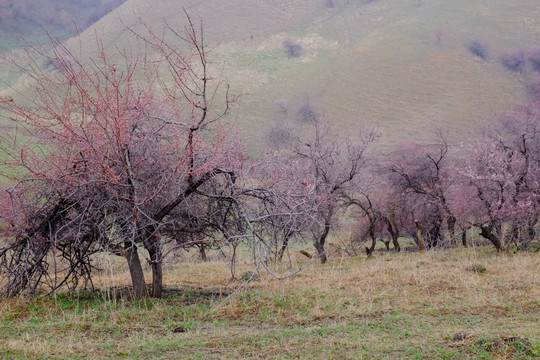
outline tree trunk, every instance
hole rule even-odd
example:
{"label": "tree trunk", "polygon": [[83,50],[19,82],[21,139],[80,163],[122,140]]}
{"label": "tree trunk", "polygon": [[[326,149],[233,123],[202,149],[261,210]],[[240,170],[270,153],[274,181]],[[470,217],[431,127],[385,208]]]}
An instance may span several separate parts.
{"label": "tree trunk", "polygon": [[528,243],[532,242],[535,238],[536,234],[536,232],[534,228],[534,226],[529,226],[528,229]]}
{"label": "tree trunk", "polygon": [[162,294],[163,286],[163,280],[162,263],[161,259],[157,260],[152,260],[152,264],[151,265],[153,278],[152,281],[152,297],[159,298],[161,298]]}
{"label": "tree trunk", "polygon": [[531,218],[531,219],[528,223],[527,231],[528,233],[528,244],[529,244],[535,239],[536,235],[535,225],[537,224],[539,216],[537,213],[535,216]]}
{"label": "tree trunk", "polygon": [[146,237],[144,243],[145,247],[149,254],[150,261],[152,272],[152,285],[151,296],[156,298],[160,298],[162,294],[163,286],[162,258],[161,239],[155,232],[147,232]]}
{"label": "tree trunk", "polygon": [[314,246],[316,249],[321,262],[321,264],[323,264],[327,262],[327,257],[325,253],[324,246],[324,241],[323,239],[321,244],[321,239],[318,240],[320,241],[314,242]]}
{"label": "tree trunk", "polygon": [[462,245],[463,247],[467,247],[467,235],[466,230],[464,230],[461,235]]}
{"label": "tree trunk", "polygon": [[372,241],[371,245],[369,248],[365,247],[367,256],[371,256],[375,249],[376,243],[376,239],[373,225],[370,225],[369,230],[369,234]]}
{"label": "tree trunk", "polygon": [[144,274],[138,253],[138,248],[132,243],[126,240],[125,245],[125,256],[127,260],[132,282],[134,297],[137,299],[143,298],[147,296],[147,292]]}
{"label": "tree trunk", "polygon": [[424,240],[424,227],[422,223],[417,220],[415,220],[416,230],[417,228],[416,237],[418,248],[419,251],[424,251],[426,250],[426,246]]}
{"label": "tree trunk", "polygon": [[205,249],[206,248],[202,245],[199,246],[199,251],[201,259],[203,262],[207,262],[207,257]]}
{"label": "tree trunk", "polygon": [[452,215],[449,215],[447,219],[447,221],[448,231],[451,239],[451,245],[453,245],[457,243],[457,239],[455,239],[455,225],[457,221],[456,217]]}
{"label": "tree trunk", "polygon": [[327,257],[324,249],[325,241],[329,232],[330,228],[330,224],[329,219],[325,221],[324,229],[322,233],[318,239],[314,242],[314,247],[316,248],[318,255],[320,258],[321,264],[322,264],[326,263],[327,259]]}
{"label": "tree trunk", "polygon": [[278,262],[281,262],[283,258],[285,252],[288,246],[289,237],[288,239],[288,237],[284,239],[282,246],[279,251],[278,253],[278,257],[277,258]]}
{"label": "tree trunk", "polygon": [[492,229],[493,231],[493,226],[489,225],[490,226],[481,226],[480,228],[481,230],[480,235],[485,238],[492,242],[498,252],[502,251],[502,244],[500,238],[494,234],[493,235]]}
{"label": "tree trunk", "polygon": [[400,253],[400,247],[398,239],[399,235],[399,231],[396,225],[390,221],[391,220],[385,218],[385,220],[387,224],[387,228],[392,238],[392,242],[395,250]]}
{"label": "tree trunk", "polygon": [[430,233],[430,242],[429,246],[430,248],[434,248],[438,246],[441,239],[441,223],[437,223],[431,228]]}

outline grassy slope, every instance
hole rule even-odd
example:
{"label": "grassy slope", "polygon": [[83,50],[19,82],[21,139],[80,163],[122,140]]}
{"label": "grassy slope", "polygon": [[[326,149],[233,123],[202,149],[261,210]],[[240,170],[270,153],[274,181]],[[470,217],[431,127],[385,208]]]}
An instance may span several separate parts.
{"label": "grassy slope", "polygon": [[[10,358],[145,358],[225,359],[236,358],[271,359],[318,359],[325,358],[348,359],[532,359],[540,357],[540,276],[540,258],[535,254],[496,254],[490,249],[477,248],[425,253],[380,254],[371,259],[359,258],[334,258],[326,265],[315,264],[295,277],[279,282],[262,273],[261,279],[220,307],[221,299],[208,296],[217,289],[228,292],[240,283],[231,283],[226,263],[184,263],[168,268],[166,281],[169,285],[166,299],[133,303],[79,295],[29,300],[11,300],[0,303],[0,354]],[[122,273],[111,276],[106,271],[97,282],[102,285],[128,283],[128,274]],[[480,274],[467,270],[472,264],[484,263],[487,272]],[[175,333],[171,330],[181,326],[185,333]]]}
{"label": "grassy slope", "polygon": [[[506,50],[534,44],[540,33],[536,20],[540,15],[540,9],[534,0],[479,0],[472,2],[465,0],[425,0],[420,7],[415,1],[378,0],[373,2],[336,0],[334,8],[326,8],[322,0],[230,0],[225,5],[219,0],[165,0],[153,3],[144,0],[130,0],[97,23],[83,34],[85,48],[91,52],[94,31],[104,35],[106,46],[122,46],[125,40],[124,24],[134,27],[139,16],[149,24],[159,24],[165,18],[171,23],[182,23],[181,6],[185,7],[193,16],[204,20],[208,43],[215,46],[214,53],[217,70],[223,62],[225,76],[237,92],[244,93],[239,109],[240,125],[253,148],[260,142],[262,130],[280,116],[274,104],[276,98],[288,99],[290,117],[294,119],[296,110],[308,97],[313,105],[328,116],[345,133],[351,133],[359,123],[377,124],[383,133],[382,146],[390,148],[395,142],[413,140],[428,141],[434,127],[449,128],[453,140],[461,140],[473,126],[526,99],[525,88],[532,73],[514,74],[504,69],[498,62],[499,55]],[[490,57],[485,61],[472,56],[465,47],[472,38],[488,42]],[[286,37],[301,43],[304,49],[301,57],[288,59],[281,44]],[[436,43],[434,28],[443,28],[444,36],[440,45]]]}

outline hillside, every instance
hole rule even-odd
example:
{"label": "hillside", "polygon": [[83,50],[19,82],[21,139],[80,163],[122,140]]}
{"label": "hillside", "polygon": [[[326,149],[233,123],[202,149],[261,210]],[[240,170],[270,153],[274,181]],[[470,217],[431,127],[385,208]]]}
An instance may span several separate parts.
{"label": "hillside", "polygon": [[22,37],[31,42],[35,36],[41,39],[44,28],[53,36],[65,37],[74,35],[79,30],[85,29],[118,6],[127,0],[50,0],[46,1],[34,0],[0,0],[0,52],[12,47],[23,46]]}
{"label": "hillside", "polygon": [[[336,0],[230,0],[225,5],[217,0],[163,0],[155,3],[142,0],[129,0],[82,33],[84,45],[91,44],[96,31],[104,37],[105,46],[123,46],[125,25],[137,27],[139,17],[151,25],[159,26],[165,18],[171,24],[183,22],[181,7],[185,8],[192,16],[203,20],[208,43],[214,45],[213,60],[217,72],[223,65],[225,78],[237,92],[242,94],[238,117],[244,135],[254,150],[261,142],[263,129],[282,116],[274,102],[283,98],[287,103],[287,116],[293,120],[299,107],[307,102],[324,114],[344,133],[351,133],[360,124],[376,124],[383,135],[380,146],[387,149],[397,142],[413,140],[428,141],[435,128],[449,128],[451,139],[458,141],[467,135],[470,129],[500,112],[527,100],[526,86],[534,75],[533,71],[511,72],[500,64],[500,57],[506,51],[534,45],[540,34],[540,27],[536,20],[540,15],[536,0],[519,0],[511,2],[500,0],[478,0],[473,2],[462,0],[401,1],[389,0],[368,1]],[[473,55],[466,46],[473,40],[486,44],[487,54],[485,59]],[[288,56],[283,45],[285,39],[301,46],[300,56]],[[439,44],[434,29],[442,29],[442,35]]]}

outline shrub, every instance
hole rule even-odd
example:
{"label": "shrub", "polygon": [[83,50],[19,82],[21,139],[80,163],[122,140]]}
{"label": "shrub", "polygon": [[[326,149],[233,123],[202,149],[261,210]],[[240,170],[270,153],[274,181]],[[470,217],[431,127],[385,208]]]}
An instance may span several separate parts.
{"label": "shrub", "polygon": [[540,47],[532,47],[528,52],[528,60],[534,70],[540,72]]}
{"label": "shrub", "polygon": [[473,264],[472,264],[465,269],[468,271],[478,273],[485,273],[487,270],[484,264],[479,263],[475,263]]}
{"label": "shrub", "polygon": [[319,117],[319,115],[315,110],[309,103],[306,103],[300,107],[297,112],[297,115],[300,121],[308,123],[311,122],[316,122]]}
{"label": "shrub", "polygon": [[529,93],[533,100],[534,101],[540,101],[540,76],[536,76],[529,85],[528,88]]}
{"label": "shrub", "polygon": [[291,129],[286,126],[282,121],[276,121],[273,125],[266,130],[265,135],[265,139],[267,144],[273,148],[278,149],[289,144],[293,136]]}
{"label": "shrub", "polygon": [[514,50],[516,51],[511,51],[504,54],[501,59],[501,63],[510,70],[515,71],[522,71],[526,63],[525,60],[525,55],[523,50]]}
{"label": "shrub", "polygon": [[289,57],[298,57],[301,55],[302,49],[301,45],[290,40],[291,39],[286,39],[283,43],[286,53]]}
{"label": "shrub", "polygon": [[470,52],[474,55],[479,57],[483,59],[487,59],[488,52],[487,45],[479,41],[475,40],[474,40],[469,43],[468,48]]}

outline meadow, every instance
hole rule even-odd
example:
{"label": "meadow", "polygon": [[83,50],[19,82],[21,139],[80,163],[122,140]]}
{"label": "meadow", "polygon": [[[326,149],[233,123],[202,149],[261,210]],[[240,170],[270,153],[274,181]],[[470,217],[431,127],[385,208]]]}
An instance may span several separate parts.
{"label": "meadow", "polygon": [[[389,253],[379,251],[372,258],[335,256],[325,265],[315,263],[292,278],[278,280],[263,272],[245,287],[227,299],[241,285],[243,280],[231,280],[228,262],[202,262],[186,259],[167,268],[165,281],[167,285],[164,299],[128,300],[125,290],[129,282],[128,273],[118,264],[96,277],[97,292],[86,291],[27,299],[11,299],[0,302],[0,354],[6,359],[39,358],[82,358],[283,359],[532,359],[540,357],[540,259],[537,253],[495,253],[492,248],[476,247],[441,251]],[[307,261],[294,251],[292,267],[299,266]],[[238,274],[253,268],[246,260],[239,263]]]}

